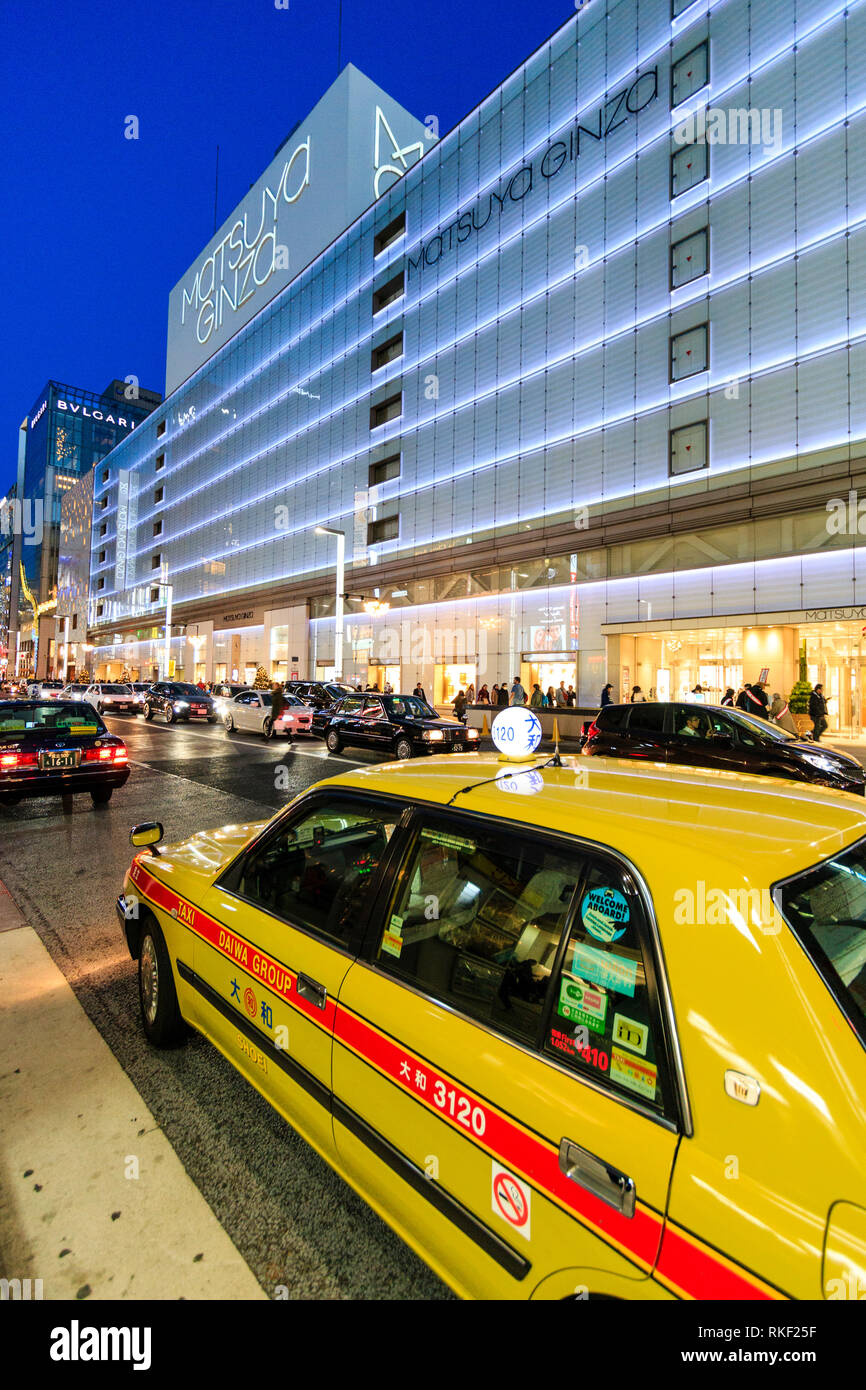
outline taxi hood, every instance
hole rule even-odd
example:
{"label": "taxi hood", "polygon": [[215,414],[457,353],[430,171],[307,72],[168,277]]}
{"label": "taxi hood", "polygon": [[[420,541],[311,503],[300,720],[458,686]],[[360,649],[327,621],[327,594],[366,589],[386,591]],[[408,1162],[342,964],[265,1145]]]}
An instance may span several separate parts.
{"label": "taxi hood", "polygon": [[225,865],[231,861],[245,844],[261,832],[269,822],[265,820],[259,822],[224,826],[217,829],[200,832],[181,842],[162,847],[158,857],[144,855],[144,861],[149,871],[168,876],[175,870],[193,872],[208,880],[213,880]]}

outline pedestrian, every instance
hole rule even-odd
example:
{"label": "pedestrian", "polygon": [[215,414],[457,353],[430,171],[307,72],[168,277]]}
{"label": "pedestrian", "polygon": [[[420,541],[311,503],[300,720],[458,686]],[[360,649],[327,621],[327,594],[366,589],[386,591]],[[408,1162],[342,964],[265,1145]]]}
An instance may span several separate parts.
{"label": "pedestrian", "polygon": [[767,718],[767,709],[769,702],[761,682],[751,684],[746,683],[741,697],[742,703],[738,702],[738,707],[758,717]]}
{"label": "pedestrian", "polygon": [[740,690],[736,699],[736,707],[745,712],[754,707],[749,695],[746,693],[751,691],[751,687],[749,683],[745,683]]}
{"label": "pedestrian", "polygon": [[551,708],[555,707],[556,703],[556,693],[552,685],[549,687],[545,697],[546,703],[546,707]]}
{"label": "pedestrian", "polygon": [[734,707],[735,699],[735,693],[732,687],[728,687],[721,702],[722,707]]}
{"label": "pedestrian", "polygon": [[453,707],[455,716],[461,723],[465,722],[467,702],[462,688],[458,693],[453,702]]}
{"label": "pedestrian", "polygon": [[271,710],[269,720],[269,725],[267,735],[269,739],[273,737],[275,732],[275,726],[286,706],[285,696],[281,685],[275,681],[272,686],[271,697]]}
{"label": "pedestrian", "polygon": [[419,698],[426,701],[426,695],[419,678],[414,689],[413,694]]}
{"label": "pedestrian", "polygon": [[613,694],[612,696],[613,687],[611,683],[607,683],[602,691],[600,704],[602,708],[613,703]]}
{"label": "pedestrian", "polygon": [[539,683],[535,683],[533,686],[532,694],[530,698],[530,706],[534,708],[542,707],[544,699]]}
{"label": "pedestrian", "polygon": [[488,705],[491,703],[490,696],[486,683],[481,686],[478,692],[476,699],[476,703]]}
{"label": "pedestrian", "polygon": [[466,692],[466,701],[467,705],[474,705],[476,702],[476,695],[474,683],[471,683]]}
{"label": "pedestrian", "polygon": [[632,689],[631,696],[631,703],[647,703],[646,697],[639,685],[635,685]]}
{"label": "pedestrian", "polygon": [[500,682],[497,698],[497,704],[502,707],[509,705],[509,694],[507,684],[504,680]]}
{"label": "pedestrian", "polygon": [[526,703],[526,693],[519,676],[515,676],[511,689],[510,704],[514,706],[524,706]]}
{"label": "pedestrian", "polygon": [[384,695],[389,695],[393,694],[393,688],[391,682],[386,682],[384,690]]}
{"label": "pedestrian", "polygon": [[576,700],[576,693],[572,685],[569,684],[566,703],[568,707],[574,707]]}
{"label": "pedestrian", "polygon": [[561,680],[559,688],[555,692],[556,703],[557,707],[564,708],[567,704],[567,691],[565,687],[564,680]]}
{"label": "pedestrian", "polygon": [[768,712],[769,720],[796,736],[798,732],[794,719],[790,712],[788,704],[777,691],[773,696]]}
{"label": "pedestrian", "polygon": [[498,706],[499,702],[498,696],[499,694],[499,688],[498,684],[494,683],[490,698],[490,702],[492,706]]}
{"label": "pedestrian", "polygon": [[809,699],[809,715],[813,722],[814,729],[813,736],[815,741],[820,741],[821,736],[828,724],[827,715],[828,709],[827,702],[823,694],[823,686],[820,682],[814,688]]}

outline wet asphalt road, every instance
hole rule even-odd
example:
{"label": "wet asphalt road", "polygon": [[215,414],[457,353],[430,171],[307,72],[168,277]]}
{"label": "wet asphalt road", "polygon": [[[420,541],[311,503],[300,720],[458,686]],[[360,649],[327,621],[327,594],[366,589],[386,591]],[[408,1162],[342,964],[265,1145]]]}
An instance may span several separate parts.
{"label": "wet asphalt road", "polygon": [[285,1285],[290,1299],[450,1299],[449,1291],[251,1087],[199,1034],[178,1050],[159,1052],[146,1044],[139,1020],[135,965],[127,953],[113,905],[132,855],[127,833],[135,822],[162,820],[168,843],[210,827],[265,819],[305,787],[354,765],[385,761],[380,755],[363,752],[338,758],[328,756],[320,740],[297,739],[291,751],[283,738],[267,743],[251,734],[226,735],[220,726],[147,724],[139,717],[117,716],[106,723],[128,743],[132,776],[105,807],[94,808],[89,796],[74,797],[68,814],[57,799],[36,800],[0,810],[0,877],[72,986],[79,1001],[147,1103],[190,1175],[268,1294]]}

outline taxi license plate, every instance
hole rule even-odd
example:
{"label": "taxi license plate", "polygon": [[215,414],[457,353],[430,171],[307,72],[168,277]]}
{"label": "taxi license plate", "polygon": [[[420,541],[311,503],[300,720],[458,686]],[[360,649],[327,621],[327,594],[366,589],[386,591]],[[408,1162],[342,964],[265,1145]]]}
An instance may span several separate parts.
{"label": "taxi license plate", "polygon": [[203,706],[193,705],[191,708],[191,712],[195,714],[204,714],[207,712]]}
{"label": "taxi license plate", "polygon": [[70,767],[78,767],[80,760],[80,753],[75,749],[55,752],[47,752],[39,754],[39,765],[41,769],[48,769]]}

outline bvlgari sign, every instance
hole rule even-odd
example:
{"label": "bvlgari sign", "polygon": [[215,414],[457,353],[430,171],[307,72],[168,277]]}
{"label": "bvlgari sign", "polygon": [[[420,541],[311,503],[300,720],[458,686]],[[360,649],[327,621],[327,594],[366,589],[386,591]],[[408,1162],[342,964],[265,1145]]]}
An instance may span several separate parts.
{"label": "bvlgari sign", "polygon": [[237,332],[422,155],[430,143],[429,129],[350,64],[288,140],[172,291],[169,302],[166,390],[170,393]]}

